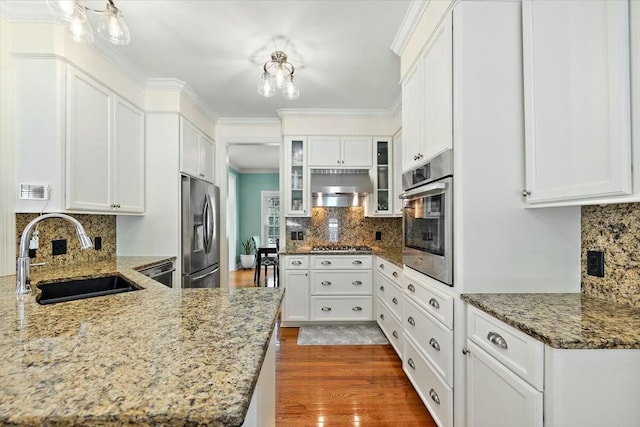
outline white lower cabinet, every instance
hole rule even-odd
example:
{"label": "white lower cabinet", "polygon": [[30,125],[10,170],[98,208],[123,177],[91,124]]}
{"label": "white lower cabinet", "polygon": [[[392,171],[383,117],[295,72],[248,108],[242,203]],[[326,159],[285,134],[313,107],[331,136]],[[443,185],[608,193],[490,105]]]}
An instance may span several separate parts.
{"label": "white lower cabinet", "polygon": [[402,272],[401,268],[378,256],[375,263],[376,267],[375,277],[376,313],[376,321],[401,359],[404,352],[404,340],[402,320],[404,300],[402,293]]}
{"label": "white lower cabinet", "polygon": [[379,326],[400,358],[402,358],[404,351],[404,341],[403,328],[401,322],[393,315],[391,311],[380,298],[376,298],[376,314],[377,312],[376,320]]}
{"label": "white lower cabinet", "polygon": [[372,297],[368,296],[311,296],[311,320],[318,321],[367,321],[372,320]]}
{"label": "white lower cabinet", "polygon": [[433,367],[423,356],[417,345],[410,335],[405,334],[405,342],[403,362],[403,369],[406,374],[435,421],[439,427],[453,426],[453,388],[448,385],[436,372]]}
{"label": "white lower cabinet", "polygon": [[535,389],[471,341],[467,339],[467,347],[469,351],[467,362],[467,427],[543,427],[543,393]]}
{"label": "white lower cabinet", "polygon": [[288,322],[309,321],[309,256],[285,256],[282,257],[281,265],[283,278],[282,282],[282,286],[285,290],[282,312],[282,318],[283,322]]}

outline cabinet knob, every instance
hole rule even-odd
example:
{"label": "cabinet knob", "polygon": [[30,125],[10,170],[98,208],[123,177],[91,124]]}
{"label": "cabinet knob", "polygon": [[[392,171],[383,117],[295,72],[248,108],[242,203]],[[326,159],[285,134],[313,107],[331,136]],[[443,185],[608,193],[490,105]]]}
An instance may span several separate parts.
{"label": "cabinet knob", "polygon": [[385,289],[384,286],[381,286],[379,287],[380,291],[384,292]]}
{"label": "cabinet knob", "polygon": [[301,265],[302,263],[301,261],[295,260],[297,261],[292,261],[292,265]]}
{"label": "cabinet knob", "polygon": [[381,320],[384,320],[385,318],[384,314],[380,314],[379,317]]}
{"label": "cabinet knob", "polygon": [[384,269],[384,264],[381,264],[379,265],[380,269]]}
{"label": "cabinet knob", "polygon": [[429,394],[429,395],[435,403],[439,405],[440,404],[440,400],[438,395],[434,389],[430,389]]}
{"label": "cabinet knob", "polygon": [[341,163],[344,164],[344,160],[342,160]]}
{"label": "cabinet knob", "polygon": [[205,174],[201,173],[198,175],[201,177],[205,177]]}
{"label": "cabinet knob", "polygon": [[331,265],[331,263],[332,262],[325,260],[320,263],[323,265]]}
{"label": "cabinet knob", "polygon": [[413,317],[409,316],[407,320],[407,321],[410,325],[415,326],[415,321]]}
{"label": "cabinet knob", "polygon": [[323,286],[330,286],[331,284],[331,282],[329,281],[322,281],[321,284]]}
{"label": "cabinet knob", "polygon": [[351,263],[354,265],[359,265],[363,264],[362,261],[358,260],[355,260]]}
{"label": "cabinet knob", "polygon": [[398,339],[398,333],[394,330],[392,333],[392,334],[394,337],[394,338]]}
{"label": "cabinet knob", "polygon": [[440,308],[440,304],[439,303],[435,298],[431,298],[428,303],[433,307],[436,309],[438,309]]}
{"label": "cabinet knob", "polygon": [[531,195],[531,192],[525,189],[522,192],[522,197],[526,197],[525,198]]}
{"label": "cabinet knob", "polygon": [[438,342],[435,338],[431,338],[429,342],[429,345],[437,351],[440,351],[440,346]]}
{"label": "cabinet knob", "polygon": [[412,292],[415,292],[415,286],[413,284],[409,284],[407,287],[408,290]]}
{"label": "cabinet knob", "polygon": [[330,312],[331,310],[331,308],[329,307],[325,307],[327,306],[323,307],[320,309],[324,312]]}
{"label": "cabinet knob", "polygon": [[337,160],[337,164],[340,164],[340,160]]}
{"label": "cabinet knob", "polygon": [[354,281],[353,280],[352,285],[357,286],[359,286],[363,284],[362,281]]}
{"label": "cabinet knob", "polygon": [[407,363],[411,368],[415,370],[416,369],[415,367],[415,363],[412,358],[409,358],[407,361]]}
{"label": "cabinet knob", "polygon": [[352,308],[352,310],[358,312],[363,310],[363,308],[359,306],[356,306]]}
{"label": "cabinet knob", "polygon": [[398,273],[394,271],[393,274],[392,272],[393,277],[398,278]]}
{"label": "cabinet knob", "polygon": [[462,350],[462,354],[465,355],[472,353],[469,351],[471,350],[469,350],[465,347],[463,347]]}
{"label": "cabinet knob", "polygon": [[508,346],[506,340],[499,334],[495,332],[491,331],[487,334],[487,338],[490,342],[498,347],[505,349],[508,349]]}

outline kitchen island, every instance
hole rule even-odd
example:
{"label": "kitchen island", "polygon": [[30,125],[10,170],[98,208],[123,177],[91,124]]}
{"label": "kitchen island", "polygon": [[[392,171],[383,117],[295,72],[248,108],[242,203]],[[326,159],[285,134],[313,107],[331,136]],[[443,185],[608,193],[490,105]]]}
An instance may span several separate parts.
{"label": "kitchen island", "polygon": [[22,303],[15,298],[15,276],[0,277],[0,425],[168,425],[238,426],[243,424],[271,341],[283,294],[283,290],[270,288],[230,289],[170,289],[132,269],[152,265],[164,259],[126,257],[85,266],[41,273],[34,267],[32,283],[54,281],[70,277],[93,277],[114,274],[120,275],[143,289],[137,291],[43,306],[36,302],[36,291]]}

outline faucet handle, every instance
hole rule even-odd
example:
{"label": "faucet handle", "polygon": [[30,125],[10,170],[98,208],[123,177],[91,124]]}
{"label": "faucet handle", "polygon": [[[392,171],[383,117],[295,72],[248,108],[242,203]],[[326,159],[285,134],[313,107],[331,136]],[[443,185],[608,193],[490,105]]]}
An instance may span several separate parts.
{"label": "faucet handle", "polygon": [[30,265],[31,267],[36,266],[43,266],[47,264],[44,262],[40,262],[42,263],[31,263]]}

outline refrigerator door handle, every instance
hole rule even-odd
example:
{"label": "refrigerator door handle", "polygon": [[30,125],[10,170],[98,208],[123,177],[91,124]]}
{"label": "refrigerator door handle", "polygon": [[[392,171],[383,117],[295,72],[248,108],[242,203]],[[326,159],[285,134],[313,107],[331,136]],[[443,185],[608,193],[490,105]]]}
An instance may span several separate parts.
{"label": "refrigerator door handle", "polygon": [[203,214],[204,223],[205,231],[204,238],[205,248],[205,252],[209,253],[210,252],[213,239],[212,218],[212,209],[210,196],[206,193]]}
{"label": "refrigerator door handle", "polygon": [[194,282],[203,279],[212,275],[216,273],[218,271],[217,269],[210,272],[200,276],[194,277],[191,279],[193,283]]}

